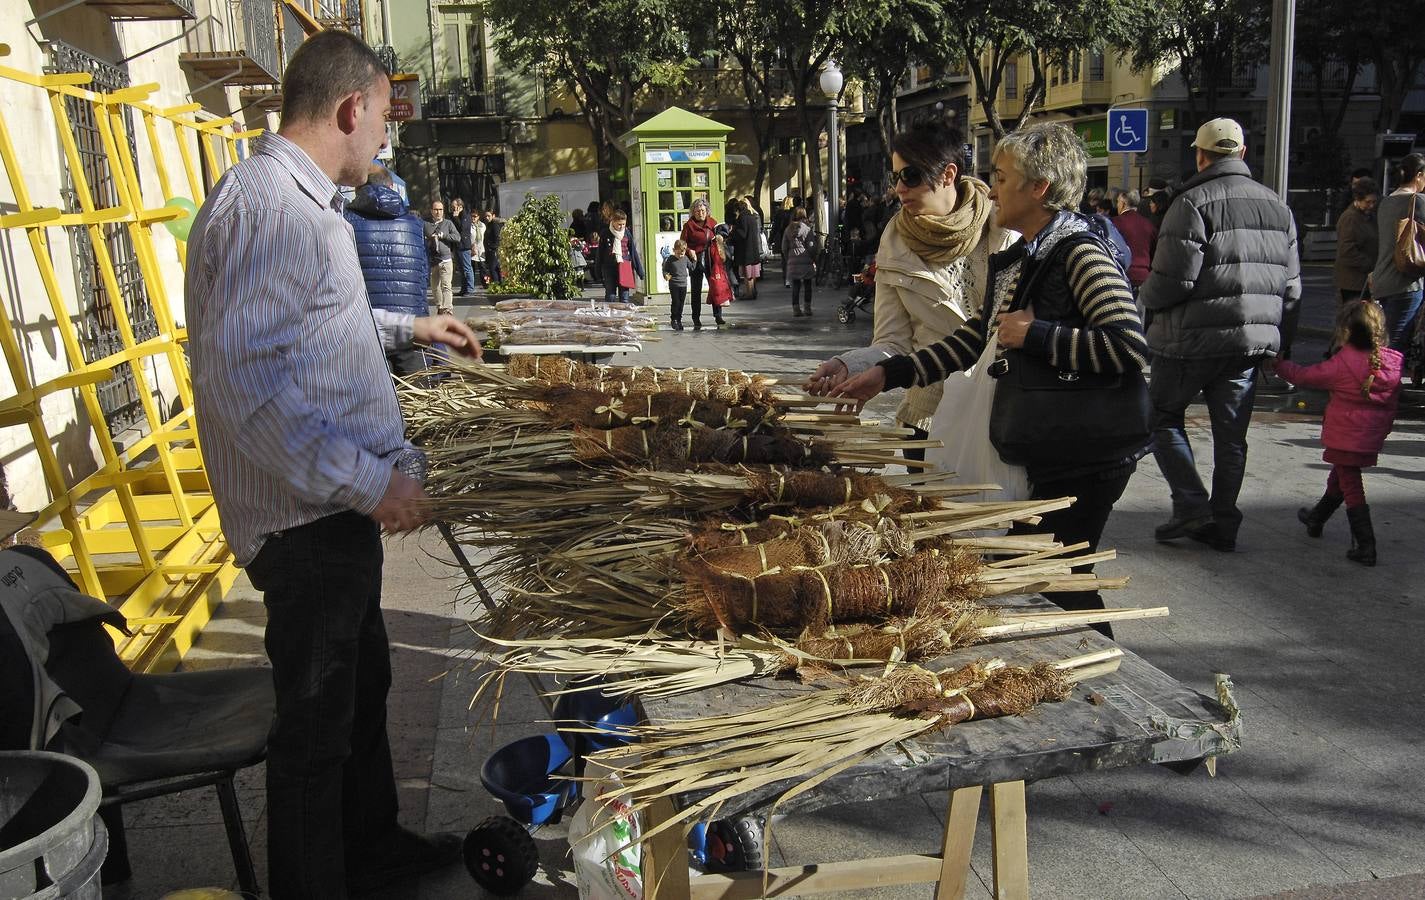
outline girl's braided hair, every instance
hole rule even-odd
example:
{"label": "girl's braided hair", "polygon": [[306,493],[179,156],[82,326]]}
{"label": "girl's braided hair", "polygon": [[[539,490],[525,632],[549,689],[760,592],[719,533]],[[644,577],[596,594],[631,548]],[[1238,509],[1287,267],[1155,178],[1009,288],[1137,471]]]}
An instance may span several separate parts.
{"label": "girl's braided hair", "polygon": [[1334,342],[1338,345],[1348,344],[1370,354],[1370,372],[1361,387],[1362,396],[1369,397],[1375,376],[1381,367],[1381,348],[1386,344],[1385,319],[1381,307],[1371,300],[1356,300],[1342,305],[1337,315]]}

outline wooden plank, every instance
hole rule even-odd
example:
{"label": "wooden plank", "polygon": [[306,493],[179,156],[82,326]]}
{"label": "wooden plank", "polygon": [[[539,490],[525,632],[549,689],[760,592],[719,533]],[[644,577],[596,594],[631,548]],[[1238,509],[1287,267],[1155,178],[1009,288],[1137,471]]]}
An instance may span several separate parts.
{"label": "wooden plank", "polygon": [[753,871],[699,876],[691,881],[689,896],[695,900],[750,900],[754,898],[804,895],[837,891],[850,891],[934,881],[941,871],[941,858],[930,855],[904,855],[774,868],[767,871],[767,892],[763,894],[763,871]]}
{"label": "wooden plank", "polygon": [[[689,896],[690,884],[687,861],[688,855],[685,835],[681,826],[673,826],[655,835],[642,844],[641,873],[643,878],[644,896],[650,900],[658,897],[682,899]],[[648,807],[644,820],[644,830],[650,830],[672,817],[675,811],[671,797],[662,797]]]}
{"label": "wooden plank", "polygon": [[1015,781],[992,785],[990,798],[992,817],[994,884],[996,900],[1028,900],[1029,892],[1027,849],[1027,816],[1025,802],[1025,785],[1023,781]]}
{"label": "wooden plank", "polygon": [[952,790],[947,810],[942,855],[942,862],[935,900],[959,900],[963,898],[970,870],[970,861],[983,790],[980,785]]}

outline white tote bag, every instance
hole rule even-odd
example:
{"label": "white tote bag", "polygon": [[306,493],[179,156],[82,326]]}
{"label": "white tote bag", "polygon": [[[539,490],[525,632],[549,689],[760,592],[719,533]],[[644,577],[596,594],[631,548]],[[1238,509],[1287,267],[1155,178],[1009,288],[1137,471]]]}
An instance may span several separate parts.
{"label": "white tote bag", "polygon": [[930,439],[942,441],[944,447],[927,449],[926,460],[942,471],[954,471],[960,484],[997,484],[1000,489],[983,492],[982,499],[1016,501],[1030,498],[1030,488],[1025,468],[1004,462],[990,441],[989,427],[996,382],[988,373],[989,364],[998,356],[998,340],[995,335],[972,370],[951,375],[944,383],[944,394],[933,418]]}

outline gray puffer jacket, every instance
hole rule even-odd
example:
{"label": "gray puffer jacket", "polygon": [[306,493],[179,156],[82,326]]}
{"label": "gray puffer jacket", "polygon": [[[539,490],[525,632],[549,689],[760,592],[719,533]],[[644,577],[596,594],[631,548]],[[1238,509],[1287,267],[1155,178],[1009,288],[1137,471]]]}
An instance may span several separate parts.
{"label": "gray puffer jacket", "polygon": [[1248,166],[1238,158],[1216,162],[1187,182],[1166,213],[1148,277],[1138,294],[1151,319],[1146,336],[1153,353],[1178,358],[1276,355],[1281,347],[1281,324],[1300,300],[1301,286],[1296,230],[1291,212],[1272,191],[1252,179]]}

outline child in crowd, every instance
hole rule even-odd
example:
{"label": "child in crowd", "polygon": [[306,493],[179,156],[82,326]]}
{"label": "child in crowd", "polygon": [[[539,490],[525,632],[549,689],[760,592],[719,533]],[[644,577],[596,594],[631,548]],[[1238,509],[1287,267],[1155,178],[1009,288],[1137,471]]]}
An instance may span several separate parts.
{"label": "child in crowd", "polygon": [[1323,459],[1332,465],[1325,492],[1313,509],[1301,508],[1297,515],[1311,537],[1319,537],[1327,520],[1344,500],[1353,542],[1346,558],[1370,567],[1376,565],[1376,545],[1369,510],[1365,500],[1361,469],[1377,464],[1377,455],[1392,428],[1401,390],[1402,354],[1387,347],[1384,313],[1374,301],[1358,300],[1343,305],[1338,313],[1333,344],[1341,349],[1327,361],[1307,367],[1284,360],[1275,361],[1274,372],[1290,383],[1331,392],[1322,428]]}
{"label": "child in crowd", "polygon": [[[674,330],[683,331],[682,314],[688,289],[689,282],[695,263],[688,251],[688,243],[680,239],[674,242],[670,255],[665,258],[663,265],[663,273],[668,282],[671,296],[671,325]],[[699,306],[695,304],[692,309],[693,319],[695,329],[701,329]]]}

